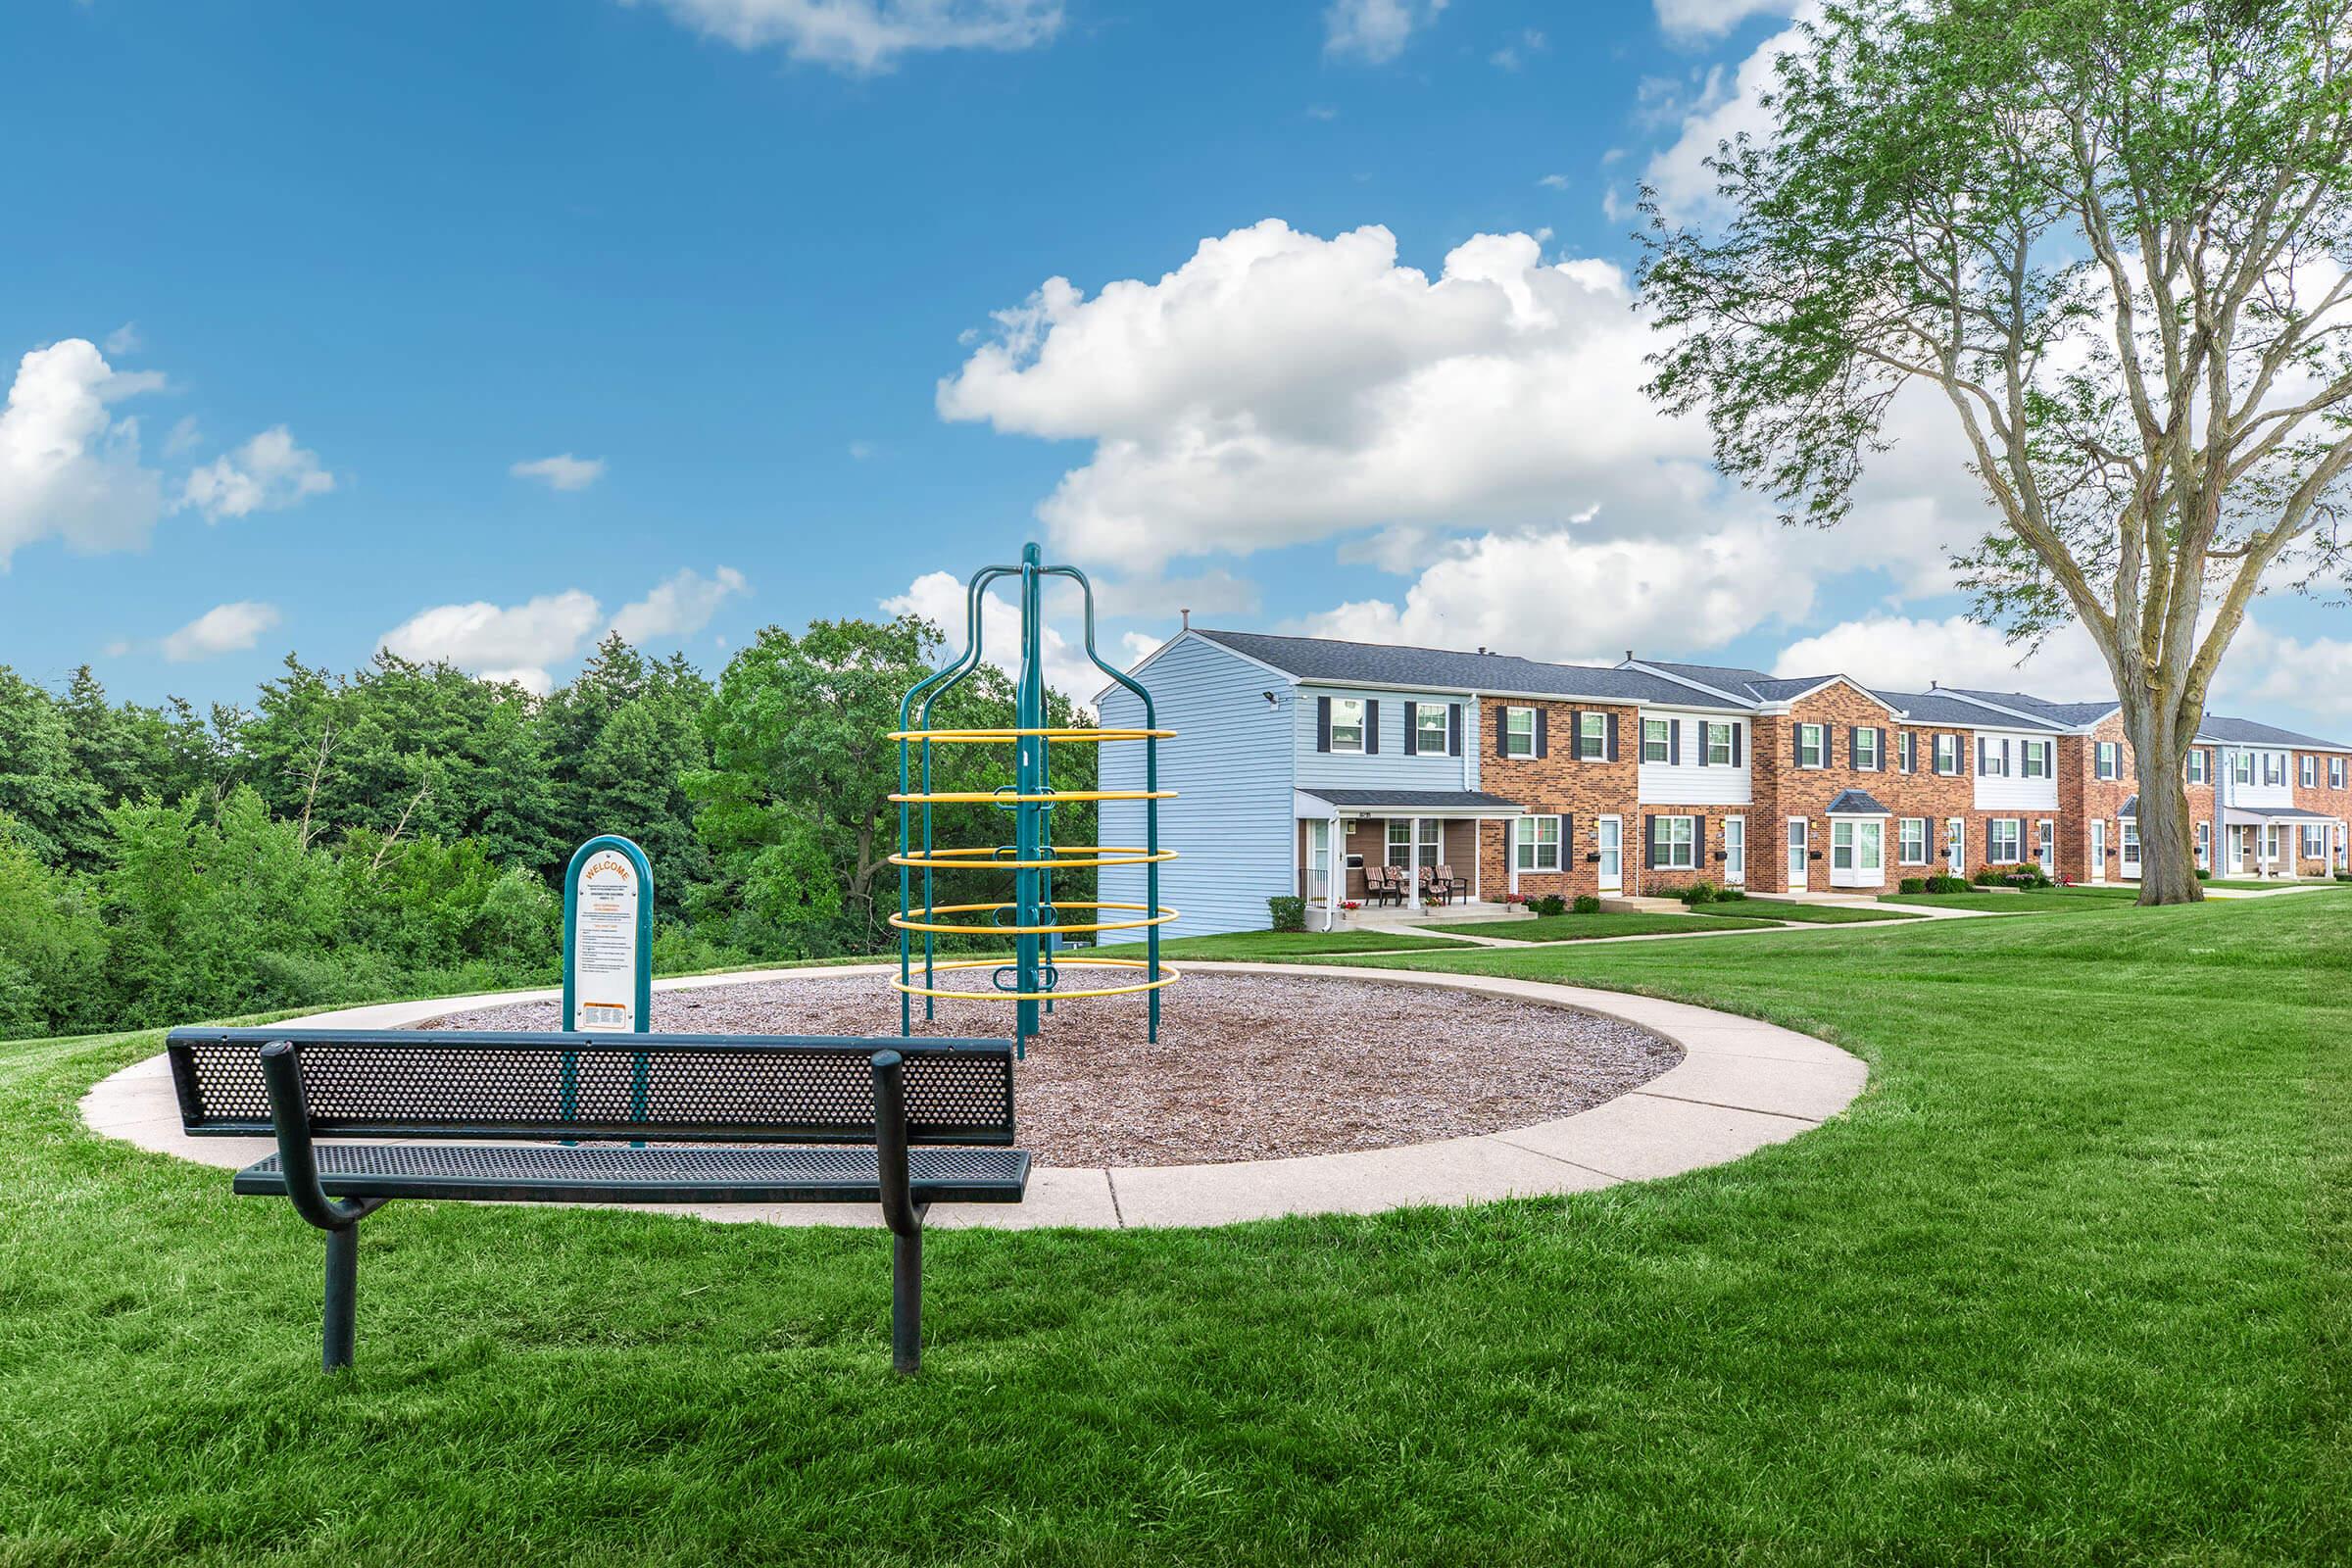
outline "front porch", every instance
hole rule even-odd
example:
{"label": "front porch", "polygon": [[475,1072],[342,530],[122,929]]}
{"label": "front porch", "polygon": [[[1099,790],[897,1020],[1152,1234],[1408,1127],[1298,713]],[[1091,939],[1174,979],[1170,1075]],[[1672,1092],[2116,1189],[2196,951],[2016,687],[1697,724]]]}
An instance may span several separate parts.
{"label": "front porch", "polygon": [[[1296,793],[1295,859],[1310,929],[1407,927],[1421,923],[1515,918],[1517,909],[1498,901],[1507,888],[1486,889],[1480,858],[1480,823],[1492,819],[1507,820],[1521,814],[1520,805],[1478,791],[1325,790]],[[1401,902],[1376,891],[1373,874],[1392,867],[1401,873]]]}

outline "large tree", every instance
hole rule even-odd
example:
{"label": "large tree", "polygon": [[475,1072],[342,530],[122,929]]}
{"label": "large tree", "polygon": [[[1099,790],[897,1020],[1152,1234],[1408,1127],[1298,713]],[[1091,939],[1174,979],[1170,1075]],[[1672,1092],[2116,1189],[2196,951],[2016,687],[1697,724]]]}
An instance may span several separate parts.
{"label": "large tree", "polygon": [[1766,99],[1769,130],[1721,146],[1713,163],[1722,217],[1662,214],[1653,193],[1643,290],[1666,335],[1651,393],[1676,412],[1704,411],[1722,468],[1773,494],[1789,520],[1838,522],[1898,392],[1919,385],[1947,402],[1995,518],[1983,540],[1954,548],[1978,614],[2029,642],[2079,619],[2109,663],[2137,766],[2143,903],[2197,899],[2182,770],[2215,675],[2256,594],[2277,585],[2331,591],[2346,564],[2339,511],[2352,451],[2352,0],[1837,0],[1800,28]]}

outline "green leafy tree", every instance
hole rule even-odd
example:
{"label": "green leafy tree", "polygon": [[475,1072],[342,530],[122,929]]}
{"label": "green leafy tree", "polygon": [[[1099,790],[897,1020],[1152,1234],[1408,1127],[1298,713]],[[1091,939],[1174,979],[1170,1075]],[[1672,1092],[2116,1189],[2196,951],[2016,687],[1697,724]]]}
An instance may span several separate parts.
{"label": "green leafy tree", "polygon": [[22,1038],[99,1030],[110,1022],[104,977],[105,932],[79,879],[44,863],[25,845],[0,832],[0,1038]]}
{"label": "green leafy tree", "polygon": [[0,816],[10,820],[10,835],[49,864],[89,863],[97,855],[103,831],[101,791],[78,763],[65,714],[50,694],[6,666],[0,666]]}
{"label": "green leafy tree", "polygon": [[2337,521],[2352,453],[2352,26],[2344,0],[1833,0],[1778,63],[1767,134],[1723,145],[1714,163],[1725,222],[1655,223],[1643,269],[1644,294],[1666,338],[1651,392],[1672,410],[1705,412],[1721,467],[1772,493],[1791,519],[1838,522],[1897,393],[1916,384],[1946,403],[1996,523],[1961,560],[1979,615],[2029,641],[2078,619],[2106,658],[2137,762],[2143,903],[2198,899],[2181,767],[2216,672],[2255,595],[2277,578],[2321,592],[2341,581],[2345,543]]}

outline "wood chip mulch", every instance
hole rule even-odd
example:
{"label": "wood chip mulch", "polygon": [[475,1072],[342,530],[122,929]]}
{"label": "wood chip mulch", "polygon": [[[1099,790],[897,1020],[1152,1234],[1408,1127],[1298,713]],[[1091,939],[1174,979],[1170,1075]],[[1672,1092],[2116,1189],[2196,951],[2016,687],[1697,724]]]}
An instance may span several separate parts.
{"label": "wood chip mulch", "polygon": [[[1345,978],[1192,972],[1165,991],[1159,1041],[1148,1044],[1142,997],[1063,1002],[1046,1021],[1015,1076],[1021,1142],[1043,1166],[1086,1167],[1222,1162],[1366,1150],[1507,1130],[1573,1113],[1625,1094],[1679,1062],[1681,1048],[1634,1025],[1532,1002]],[[897,1035],[900,998],[879,976],[841,976],[759,982],[655,995],[653,1026],[664,1032]],[[917,1034],[983,1036],[1009,1033],[1009,1003],[943,1001],[930,1024],[915,1002]],[[512,1005],[444,1017],[420,1028],[553,1029],[561,1026],[556,1003]],[[982,977],[956,976],[944,984],[985,986]]]}

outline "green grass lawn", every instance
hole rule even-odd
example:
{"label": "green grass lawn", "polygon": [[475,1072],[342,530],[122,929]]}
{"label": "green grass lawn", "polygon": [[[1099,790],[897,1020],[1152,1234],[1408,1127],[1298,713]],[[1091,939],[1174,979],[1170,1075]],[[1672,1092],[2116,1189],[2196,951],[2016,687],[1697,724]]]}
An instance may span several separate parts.
{"label": "green grass lawn", "polygon": [[[1440,949],[1458,951],[1462,945],[1437,938],[1362,929],[1345,929],[1334,932],[1239,932],[1168,940],[1160,949],[1166,958],[1236,959],[1275,958],[1345,953]],[[1145,944],[1138,942],[1103,946],[1090,951],[1097,956],[1143,957]]]}
{"label": "green grass lawn", "polygon": [[1832,1038],[1869,1060],[1873,1086],[1845,1116],[1727,1166],[1574,1198],[1170,1233],[934,1233],[929,1245],[926,1373],[907,1382],[887,1373],[888,1251],[879,1234],[719,1226],[638,1213],[396,1203],[364,1225],[358,1372],[337,1382],[316,1373],[320,1244],[280,1201],[231,1199],[224,1176],[97,1140],[72,1109],[86,1084],[157,1048],[152,1034],[0,1047],[0,1563],[1022,1563],[2341,1562],[2347,1555],[2352,1280],[2352,900],[2291,899],[2137,911],[2086,899],[2034,920],[1900,924],[1827,941],[1790,931],[1717,942],[1447,950],[1367,961],[1554,979],[1700,1001]]}
{"label": "green grass lawn", "polygon": [[2352,885],[2315,877],[2291,881],[2280,879],[2266,880],[2247,878],[2214,879],[2205,882],[2205,887],[2234,890],[2275,891],[2283,887],[2302,888],[2342,888]]}
{"label": "green grass lawn", "polygon": [[1808,905],[1750,899],[1724,904],[1699,905],[1693,907],[1693,913],[1713,917],[1757,918],[1801,924],[1837,924],[1916,919],[1920,917],[1897,910],[1855,906]]}
{"label": "green grass lawn", "polygon": [[1886,905],[1967,908],[2009,913],[2039,912],[2079,912],[2088,907],[2128,908],[2137,904],[2137,888],[2109,885],[2059,886],[2034,890],[2004,890],[1975,889],[1959,894],[1882,894],[1879,903]]}
{"label": "green grass lawn", "polygon": [[1602,911],[1591,914],[1569,914],[1503,921],[1433,925],[1430,930],[1460,932],[1514,942],[1537,943],[1570,942],[1602,938],[1709,931],[1729,927],[1768,928],[1773,922],[1733,917],[1700,921],[1682,914]]}

